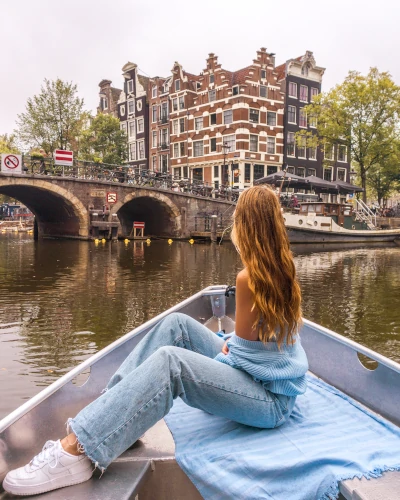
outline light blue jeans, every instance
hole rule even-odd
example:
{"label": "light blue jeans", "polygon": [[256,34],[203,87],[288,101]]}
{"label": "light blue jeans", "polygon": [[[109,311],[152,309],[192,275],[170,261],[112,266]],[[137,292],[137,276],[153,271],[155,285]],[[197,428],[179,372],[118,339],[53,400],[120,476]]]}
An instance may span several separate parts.
{"label": "light blue jeans", "polygon": [[273,428],[285,422],[293,409],[295,398],[270,393],[247,373],[212,359],[221,351],[224,341],[214,333],[191,317],[178,313],[173,313],[162,320],[146,335],[130,354],[112,377],[104,393],[80,412],[74,419],[70,419],[68,423],[86,454],[102,471],[151,427],[169,412],[175,398],[180,397],[189,405],[243,424],[260,428]]}

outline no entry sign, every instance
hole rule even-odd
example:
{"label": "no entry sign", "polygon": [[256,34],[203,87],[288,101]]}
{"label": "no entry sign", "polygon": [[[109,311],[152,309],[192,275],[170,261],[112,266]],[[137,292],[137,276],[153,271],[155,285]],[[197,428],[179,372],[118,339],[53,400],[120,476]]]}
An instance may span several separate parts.
{"label": "no entry sign", "polygon": [[16,173],[21,173],[22,171],[22,157],[21,155],[9,154],[2,154],[1,168],[1,172]]}
{"label": "no entry sign", "polygon": [[133,226],[134,228],[143,229],[145,228],[145,224],[144,222],[140,222],[134,221]]}
{"label": "no entry sign", "polygon": [[72,166],[73,166],[73,152],[71,151],[59,150],[55,150],[54,155],[54,161],[55,165]]}
{"label": "no entry sign", "polygon": [[107,203],[116,203],[117,201],[117,193],[113,192],[107,192],[106,199]]}

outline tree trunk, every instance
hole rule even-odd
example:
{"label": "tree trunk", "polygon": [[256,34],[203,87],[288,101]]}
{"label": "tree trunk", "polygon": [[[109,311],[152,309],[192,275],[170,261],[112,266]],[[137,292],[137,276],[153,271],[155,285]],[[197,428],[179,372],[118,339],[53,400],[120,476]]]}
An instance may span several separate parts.
{"label": "tree trunk", "polygon": [[367,200],[366,185],[366,172],[364,166],[365,165],[360,165],[360,170],[362,183],[362,187],[364,190],[362,194],[363,201],[365,204]]}

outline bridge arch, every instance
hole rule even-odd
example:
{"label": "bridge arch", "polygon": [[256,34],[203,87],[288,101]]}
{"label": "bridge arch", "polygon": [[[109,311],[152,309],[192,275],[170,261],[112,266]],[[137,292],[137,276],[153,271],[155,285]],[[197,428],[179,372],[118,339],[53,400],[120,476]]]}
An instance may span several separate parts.
{"label": "bridge arch", "polygon": [[0,179],[0,193],[9,196],[18,200],[24,204],[32,211],[35,216],[38,227],[39,237],[68,237],[86,239],[89,235],[89,218],[87,209],[79,199],[68,190],[47,180],[30,178],[26,179],[18,177],[2,177]]}
{"label": "bridge arch", "polygon": [[145,222],[145,235],[156,236],[180,236],[182,231],[181,212],[177,205],[172,201],[170,197],[160,192],[142,189],[138,189],[133,192],[126,195],[124,199],[113,206],[111,210],[111,214],[117,214],[120,223],[123,236],[128,236],[132,229],[134,221]]}

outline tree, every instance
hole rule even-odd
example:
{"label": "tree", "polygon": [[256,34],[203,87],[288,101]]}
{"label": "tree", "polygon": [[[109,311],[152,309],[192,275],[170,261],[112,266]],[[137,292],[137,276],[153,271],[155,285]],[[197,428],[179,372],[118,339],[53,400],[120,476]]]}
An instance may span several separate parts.
{"label": "tree", "polygon": [[84,160],[100,162],[110,164],[119,165],[125,162],[127,158],[127,136],[120,128],[120,124],[119,120],[111,115],[105,114],[98,114],[93,120],[89,128],[82,133],[82,137],[80,141],[80,158]]}
{"label": "tree", "polygon": [[44,150],[46,154],[53,154],[55,149],[69,149],[75,139],[80,133],[81,116],[83,111],[84,101],[77,96],[77,86],[70,82],[65,82],[59,79],[52,81],[45,79],[39,94],[28,99],[26,106],[26,111],[18,116],[17,123],[18,128],[17,133],[22,142],[29,148],[39,148]]}
{"label": "tree", "polygon": [[311,104],[306,107],[306,111],[309,117],[316,121],[319,145],[339,143],[346,145],[354,165],[359,174],[364,191],[363,196],[366,202],[366,191],[368,174],[375,167],[386,164],[394,152],[399,136],[398,126],[400,113],[400,87],[394,83],[389,73],[385,72],[380,73],[377,68],[371,68],[368,75],[364,76],[357,72],[351,71],[343,82],[328,92],[316,96]]}
{"label": "tree", "polygon": [[400,142],[397,142],[393,148],[392,154],[387,158],[383,160],[380,164],[376,164],[371,167],[368,174],[367,183],[368,186],[373,195],[376,197],[380,206],[382,201],[387,199],[392,192],[400,187]]}
{"label": "tree", "polygon": [[17,154],[20,152],[18,147],[16,143],[16,136],[13,134],[10,135],[6,134],[0,134],[0,154],[3,153],[13,153]]}

